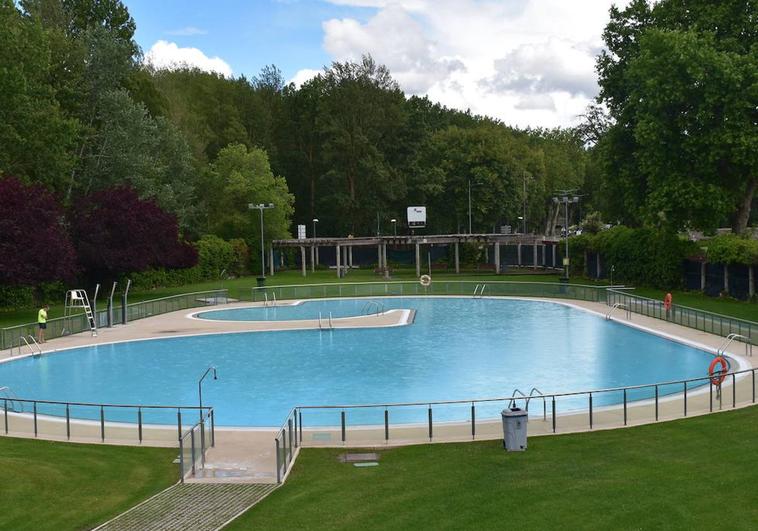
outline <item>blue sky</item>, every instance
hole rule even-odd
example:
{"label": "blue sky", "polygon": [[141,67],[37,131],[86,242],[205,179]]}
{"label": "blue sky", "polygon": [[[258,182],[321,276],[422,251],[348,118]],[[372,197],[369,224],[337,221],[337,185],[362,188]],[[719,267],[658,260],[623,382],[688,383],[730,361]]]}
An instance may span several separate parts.
{"label": "blue sky", "polygon": [[[220,57],[231,66],[235,74],[255,75],[263,66],[274,63],[282,70],[286,78],[291,79],[301,68],[318,69],[332,60],[322,47],[323,33],[321,22],[331,19],[348,17],[364,21],[373,10],[359,7],[341,6],[318,0],[285,1],[279,0],[222,0],[217,2],[190,0],[125,0],[126,4],[137,25],[136,40],[145,52],[157,41],[166,40],[183,47],[200,48],[206,55]],[[192,28],[205,33],[192,34]]]}
{"label": "blue sky", "polygon": [[443,105],[497,118],[508,124],[521,127],[549,127],[575,125],[598,91],[594,60],[603,45],[601,37],[611,3],[625,5],[629,0],[395,0],[124,0],[137,24],[136,38],[145,53],[145,60],[157,68],[173,68],[185,64],[227,75],[255,76],[266,64],[276,64],[289,82],[302,83],[333,61],[353,61],[368,53],[387,67],[406,94],[424,95]]}

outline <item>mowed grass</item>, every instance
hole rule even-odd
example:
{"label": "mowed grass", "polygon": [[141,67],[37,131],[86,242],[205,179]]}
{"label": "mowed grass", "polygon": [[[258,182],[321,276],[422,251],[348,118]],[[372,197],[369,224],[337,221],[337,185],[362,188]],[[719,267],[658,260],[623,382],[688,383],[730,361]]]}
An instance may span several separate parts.
{"label": "mowed grass", "polygon": [[65,443],[0,437],[0,530],[70,530],[89,529],[105,521],[176,482],[178,477],[178,468],[172,462],[177,453],[176,449],[127,447]]}
{"label": "mowed grass", "polygon": [[500,441],[412,446],[382,451],[378,468],[360,468],[337,462],[341,449],[303,449],[287,483],[232,524],[228,530],[271,530],[292,529],[323,530],[570,529],[757,529],[758,521],[758,406],[708,416],[632,428],[579,434],[530,438],[528,452],[505,453]]}

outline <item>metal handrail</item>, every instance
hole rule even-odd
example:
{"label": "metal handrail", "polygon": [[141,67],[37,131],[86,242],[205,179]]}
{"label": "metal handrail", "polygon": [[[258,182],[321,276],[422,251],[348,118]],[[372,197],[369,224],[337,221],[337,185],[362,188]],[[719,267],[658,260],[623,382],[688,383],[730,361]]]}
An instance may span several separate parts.
{"label": "metal handrail", "polygon": [[[455,400],[408,402],[389,402],[366,404],[328,405],[300,405],[295,409],[352,409],[386,407],[406,407],[434,405],[465,404],[484,402],[499,402],[517,400],[522,400],[526,397],[522,392],[522,396],[514,396],[490,398]],[[695,378],[619,387],[547,394],[543,395],[546,399],[593,394],[628,391],[648,388],[669,386],[700,381],[708,381],[712,379],[711,375]],[[735,376],[758,371],[758,367],[725,373],[724,376]]]}
{"label": "metal handrail", "polygon": [[528,411],[529,407],[529,403],[532,398],[542,398],[543,404],[543,420],[546,420],[546,398],[542,392],[536,387],[532,387],[529,393],[529,397],[526,400],[526,410]]}
{"label": "metal handrail", "polygon": [[[525,394],[517,388],[512,391],[512,396],[509,402],[507,407],[509,408],[513,407],[516,403],[517,398],[516,397],[516,393],[518,393],[523,399],[527,399],[527,395]],[[526,405],[528,411],[528,401],[526,401],[527,407]]]}
{"label": "metal handrail", "polygon": [[375,306],[376,310],[375,315],[380,315],[384,310],[384,305],[379,303],[378,301],[370,300],[365,303],[361,311],[361,315],[367,315],[370,313],[370,309]]}
{"label": "metal handrail", "polygon": [[622,303],[614,303],[610,311],[606,314],[605,319],[607,320],[611,320],[611,317],[613,313],[616,309],[621,308],[625,309],[627,314],[627,319],[631,320],[631,311],[630,307]]}
{"label": "metal handrail", "polygon": [[[19,336],[18,347],[18,354],[20,357],[21,353],[22,341],[29,349],[32,355],[38,355],[42,354],[42,350],[39,344],[31,335],[25,336],[21,335],[23,336]],[[31,339],[33,344],[37,347],[36,351],[29,342],[28,339]],[[12,354],[12,348],[11,351]]]}
{"label": "metal handrail", "polygon": [[727,336],[722,344],[717,350],[717,355],[722,355],[726,353],[726,350],[735,339],[740,340],[745,344],[745,354],[752,357],[752,343],[750,338],[740,334],[732,333]]}

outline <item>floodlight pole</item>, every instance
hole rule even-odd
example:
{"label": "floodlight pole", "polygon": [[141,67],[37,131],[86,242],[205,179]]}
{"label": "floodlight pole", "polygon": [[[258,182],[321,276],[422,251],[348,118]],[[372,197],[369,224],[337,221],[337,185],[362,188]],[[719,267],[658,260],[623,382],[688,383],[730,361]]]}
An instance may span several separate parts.
{"label": "floodlight pole", "polygon": [[265,278],[265,257],[264,234],[264,224],[263,211],[267,209],[271,209],[275,207],[272,203],[266,204],[257,204],[249,203],[247,207],[251,210],[258,209],[260,212],[260,220],[261,242],[261,278]]}

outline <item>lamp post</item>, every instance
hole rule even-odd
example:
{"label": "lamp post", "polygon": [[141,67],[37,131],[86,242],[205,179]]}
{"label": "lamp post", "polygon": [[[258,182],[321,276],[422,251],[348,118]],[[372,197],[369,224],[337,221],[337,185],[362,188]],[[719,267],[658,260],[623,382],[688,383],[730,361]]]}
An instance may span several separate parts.
{"label": "lamp post", "polygon": [[211,371],[213,374],[213,379],[217,381],[217,374],[216,367],[210,365],[206,370],[199,380],[198,383],[198,391],[200,411],[200,417],[202,422],[202,416],[203,412],[202,407],[203,407],[202,396],[202,382]]}
{"label": "lamp post", "polygon": [[394,218],[390,220],[393,225],[393,230],[394,236],[397,236],[397,224],[396,226],[397,220]]}
{"label": "lamp post", "polygon": [[468,234],[472,234],[472,216],[471,193],[471,180],[469,177],[468,182]]}
{"label": "lamp post", "polygon": [[552,198],[555,205],[562,204],[564,205],[565,213],[565,223],[564,227],[565,233],[565,256],[563,261],[564,269],[564,275],[561,279],[562,281],[567,282],[569,278],[569,238],[568,215],[568,205],[571,203],[579,203],[579,196],[575,195],[575,190],[565,190],[558,192],[561,194]]}
{"label": "lamp post", "polygon": [[274,207],[273,203],[263,204],[257,204],[249,203],[247,207],[251,210],[260,210],[261,243],[261,278],[265,280],[265,257],[264,234],[263,211],[267,209],[273,209]]}

